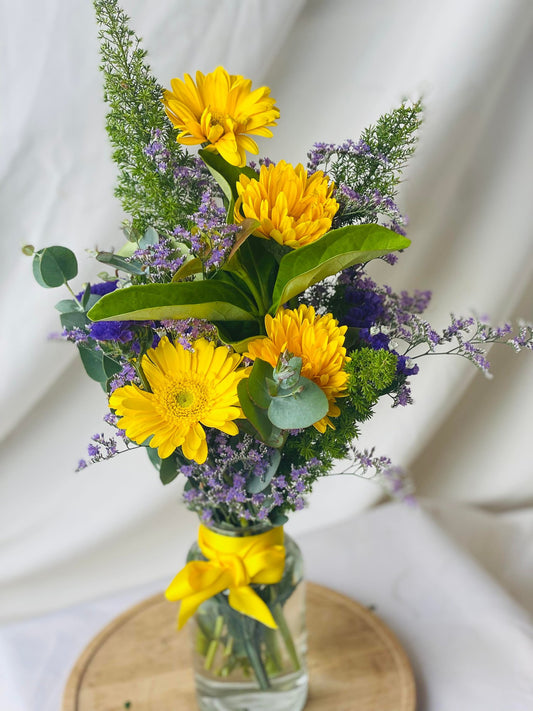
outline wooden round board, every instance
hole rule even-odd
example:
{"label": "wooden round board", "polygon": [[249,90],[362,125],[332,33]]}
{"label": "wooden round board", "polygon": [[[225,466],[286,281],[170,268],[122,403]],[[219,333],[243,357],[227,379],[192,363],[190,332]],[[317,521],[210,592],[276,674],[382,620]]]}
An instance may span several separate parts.
{"label": "wooden round board", "polygon": [[[66,686],[63,699],[63,711],[197,711],[187,628],[176,633],[177,604],[169,603],[161,594],[150,598],[123,613],[102,630],[88,645],[74,666]],[[307,583],[307,615],[309,638],[308,662],[310,677],[310,691],[305,711],[415,711],[415,685],[409,662],[400,644],[390,631],[371,611],[348,598],[324,587]]]}

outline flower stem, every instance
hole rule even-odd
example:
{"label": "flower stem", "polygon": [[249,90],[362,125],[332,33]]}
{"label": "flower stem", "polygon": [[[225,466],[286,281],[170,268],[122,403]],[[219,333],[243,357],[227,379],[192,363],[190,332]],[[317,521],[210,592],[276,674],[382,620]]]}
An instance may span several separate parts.
{"label": "flower stem", "polygon": [[224,623],[224,618],[222,615],[218,615],[215,623],[213,639],[210,641],[205,660],[204,667],[206,670],[210,670],[213,663],[214,658],[216,651],[223,627]]}
{"label": "flower stem", "polygon": [[301,666],[298,654],[290,631],[284,616],[281,604],[278,602],[273,606],[272,613],[275,620],[279,628],[287,650],[294,666],[294,670],[296,671],[300,670]]}
{"label": "flower stem", "polygon": [[241,620],[242,640],[252,667],[261,690],[267,690],[271,687],[268,675],[263,664],[257,644],[251,631],[251,626],[255,627],[256,623],[242,615]]}

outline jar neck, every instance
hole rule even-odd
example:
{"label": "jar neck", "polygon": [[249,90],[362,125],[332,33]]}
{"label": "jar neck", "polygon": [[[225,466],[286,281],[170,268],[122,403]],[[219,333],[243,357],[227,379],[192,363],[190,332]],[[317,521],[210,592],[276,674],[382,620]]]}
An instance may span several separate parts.
{"label": "jar neck", "polygon": [[209,524],[201,523],[204,527],[217,534],[225,536],[238,538],[243,537],[253,536],[265,533],[275,528],[272,524],[261,522],[259,523],[255,523],[242,527],[220,524]]}

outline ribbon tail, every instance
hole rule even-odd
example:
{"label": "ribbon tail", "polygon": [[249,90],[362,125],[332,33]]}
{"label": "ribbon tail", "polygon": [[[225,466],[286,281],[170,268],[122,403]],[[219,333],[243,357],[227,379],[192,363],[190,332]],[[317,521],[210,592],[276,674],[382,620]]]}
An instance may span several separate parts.
{"label": "ribbon tail", "polygon": [[252,618],[273,629],[277,629],[278,627],[267,605],[250,586],[242,586],[240,587],[234,587],[230,588],[228,601],[230,606],[237,611]]}
{"label": "ribbon tail", "polygon": [[169,601],[181,601],[178,619],[178,629],[182,628],[190,617],[194,614],[199,606],[206,600],[227,588],[229,582],[227,574],[209,562],[199,561],[191,561],[174,578],[164,593]]}

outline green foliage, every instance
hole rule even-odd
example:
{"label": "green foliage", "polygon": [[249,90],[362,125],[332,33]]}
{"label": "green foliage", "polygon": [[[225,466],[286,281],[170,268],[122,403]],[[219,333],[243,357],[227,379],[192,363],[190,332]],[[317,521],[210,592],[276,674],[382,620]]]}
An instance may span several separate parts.
{"label": "green foliage", "polygon": [[[170,235],[178,224],[185,224],[188,216],[196,211],[200,198],[200,190],[192,181],[180,182],[174,177],[172,168],[180,166],[193,166],[193,160],[176,142],[176,133],[165,113],[161,100],[163,92],[145,61],[146,52],[141,46],[141,41],[129,27],[129,19],[119,6],[117,0],[95,0],[94,4],[99,30],[100,51],[102,62],[100,68],[104,76],[104,98],[109,105],[106,126],[113,149],[113,159],[119,167],[118,185],[115,192],[121,201],[124,209],[133,219],[133,227],[143,233],[150,225],[165,235]],[[158,170],[158,163],[144,151],[155,136],[167,156],[168,170]]]}
{"label": "green foliage", "polygon": [[392,384],[396,376],[397,356],[386,350],[376,350],[365,347],[350,353],[351,360],[345,368],[349,375],[348,384],[348,391],[359,421],[370,419],[374,407],[380,396],[384,394]]}
{"label": "green foliage", "polygon": [[216,321],[234,320],[249,321],[255,320],[256,316],[251,313],[251,305],[243,294],[230,285],[212,279],[204,281],[139,285],[117,290],[102,297],[89,312],[89,318],[93,320],[153,320],[191,318],[200,318]]}
{"label": "green foliage", "polygon": [[329,171],[337,185],[344,182],[362,195],[377,190],[383,195],[394,196],[401,177],[401,172],[415,149],[417,140],[417,132],[422,122],[423,103],[419,100],[414,103],[404,101],[399,107],[381,116],[374,125],[370,126],[361,133],[360,141],[368,146],[369,150],[356,156],[352,154],[338,155],[333,161]]}
{"label": "green foliage", "polygon": [[348,387],[348,396],[336,400],[341,412],[339,416],[331,418],[334,429],[328,427],[323,434],[310,426],[298,434],[287,439],[283,452],[283,468],[280,466],[280,473],[289,472],[291,464],[296,468],[304,465],[312,459],[317,458],[320,462],[320,473],[316,476],[328,474],[334,461],[347,456],[350,443],[359,436],[357,424],[371,417],[372,409],[379,397],[386,393],[396,378],[396,370],[397,356],[385,350],[376,351],[366,347],[350,353],[351,360],[345,368],[349,374]]}
{"label": "green foliage", "polygon": [[70,249],[60,246],[52,246],[35,252],[33,258],[33,273],[36,280],[42,287],[51,288],[62,286],[72,279],[77,276],[78,270],[77,260],[74,254]]}
{"label": "green foliage", "polygon": [[329,232],[320,239],[304,247],[294,250],[282,257],[273,291],[271,313],[275,314],[279,307],[311,286],[349,267],[409,247],[410,240],[382,226],[371,224],[367,225],[348,226]]}

